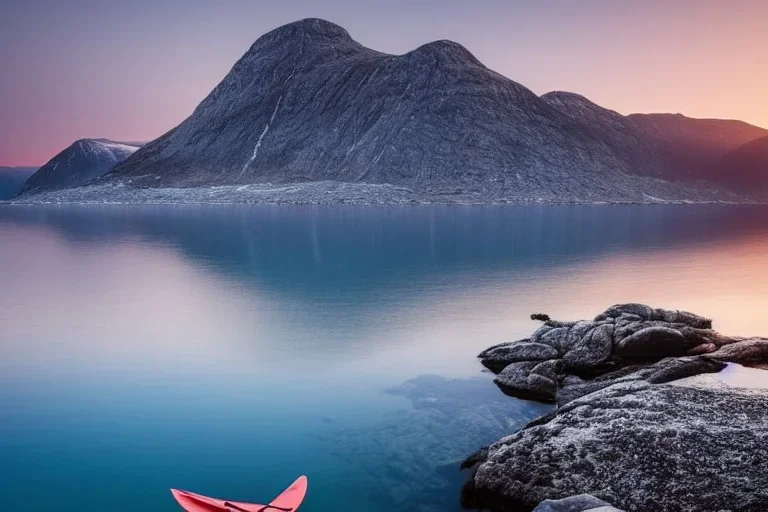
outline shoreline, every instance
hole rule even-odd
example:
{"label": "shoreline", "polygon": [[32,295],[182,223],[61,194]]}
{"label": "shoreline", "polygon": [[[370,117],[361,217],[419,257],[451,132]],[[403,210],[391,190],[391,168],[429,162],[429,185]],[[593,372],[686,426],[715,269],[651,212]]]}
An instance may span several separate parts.
{"label": "shoreline", "polygon": [[768,205],[768,200],[729,198],[710,196],[662,198],[645,194],[640,197],[619,195],[608,198],[588,197],[560,198],[549,194],[533,197],[488,194],[481,191],[420,191],[397,185],[336,182],[308,182],[288,184],[258,184],[179,188],[139,188],[118,184],[102,184],[61,190],[47,191],[8,200],[0,201],[0,205],[56,205],[60,204],[105,205],[295,205],[337,206],[346,205],[373,206],[497,206],[501,205],[526,206],[628,205]]}

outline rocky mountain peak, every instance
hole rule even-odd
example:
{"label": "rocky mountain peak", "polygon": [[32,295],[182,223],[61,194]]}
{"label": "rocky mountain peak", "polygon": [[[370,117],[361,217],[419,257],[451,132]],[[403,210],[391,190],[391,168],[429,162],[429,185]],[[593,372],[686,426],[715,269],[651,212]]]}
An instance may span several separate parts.
{"label": "rocky mountain peak", "polygon": [[325,20],[314,18],[307,18],[281,26],[267,33],[256,40],[247,54],[260,53],[267,48],[277,45],[282,51],[292,48],[298,48],[310,45],[315,46],[342,45],[356,44],[348,32],[340,26]]}
{"label": "rocky mountain peak", "polygon": [[95,140],[90,138],[83,138],[75,141],[72,145],[72,149],[86,149],[95,146]]}
{"label": "rocky mountain peak", "polygon": [[406,54],[405,57],[410,57],[418,60],[419,59],[443,61],[452,64],[485,67],[467,48],[460,44],[449,40],[439,40],[425,44]]}
{"label": "rocky mountain peak", "polygon": [[86,150],[102,146],[106,144],[122,144],[103,138],[93,139],[95,138],[83,138],[75,141],[72,145],[72,149],[84,149]]}
{"label": "rocky mountain peak", "polygon": [[332,22],[317,18],[306,18],[281,26],[266,35],[273,34],[279,35],[286,34],[305,34],[312,37],[331,39],[337,39],[350,40],[352,39],[346,29]]}

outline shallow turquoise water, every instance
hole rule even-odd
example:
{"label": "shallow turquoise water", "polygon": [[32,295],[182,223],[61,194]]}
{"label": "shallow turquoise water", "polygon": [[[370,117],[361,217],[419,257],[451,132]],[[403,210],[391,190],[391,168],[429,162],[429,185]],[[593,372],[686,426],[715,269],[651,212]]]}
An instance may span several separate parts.
{"label": "shallow turquoise water", "polygon": [[462,478],[455,464],[465,456],[545,411],[547,407],[502,397],[474,356],[490,344],[526,335],[537,325],[526,318],[532,312],[545,312],[558,319],[587,318],[615,302],[642,301],[661,307],[683,308],[714,317],[720,331],[743,335],[768,333],[768,276],[768,208],[758,207],[686,206],[309,208],[285,207],[0,207],[0,510],[50,511],[176,511],[167,488],[175,487],[246,501],[266,501],[302,473],[309,475],[311,489],[302,510],[456,511]]}

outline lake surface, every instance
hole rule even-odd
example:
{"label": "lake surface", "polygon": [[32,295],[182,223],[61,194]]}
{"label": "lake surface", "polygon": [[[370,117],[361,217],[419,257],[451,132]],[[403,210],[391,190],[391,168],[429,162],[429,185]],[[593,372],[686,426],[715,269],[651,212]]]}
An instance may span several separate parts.
{"label": "lake surface", "polygon": [[332,208],[196,206],[166,207],[66,206],[0,208],[0,510],[148,512],[178,510],[168,491],[171,486],[244,501],[266,502],[301,474],[308,474],[311,488],[302,511],[350,510],[431,512],[456,510],[463,476],[455,467],[463,457],[548,410],[546,406],[503,397],[474,357],[489,345],[528,335],[538,325],[527,317],[539,311],[561,320],[591,317],[613,303],[636,301],[712,316],[721,332],[742,335],[768,335],[768,207],[706,206],[640,206]]}

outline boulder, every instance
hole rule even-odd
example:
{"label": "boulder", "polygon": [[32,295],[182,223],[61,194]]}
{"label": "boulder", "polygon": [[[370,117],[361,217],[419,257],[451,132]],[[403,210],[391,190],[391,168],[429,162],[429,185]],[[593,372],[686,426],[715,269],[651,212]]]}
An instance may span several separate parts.
{"label": "boulder", "polygon": [[618,356],[628,359],[638,358],[637,359],[683,355],[691,348],[686,339],[680,331],[667,327],[648,327],[632,334],[623,339],[616,347]]}
{"label": "boulder", "polygon": [[553,359],[544,362],[532,361],[525,361],[513,363],[500,372],[494,381],[503,392],[512,396],[527,398],[536,398],[541,401],[550,402],[554,401],[558,385],[558,361]]}
{"label": "boulder", "polygon": [[768,400],[764,394],[736,388],[714,389],[678,384],[653,384],[643,380],[632,380],[615,384],[572,401],[551,414],[490,446],[476,458],[475,474],[463,491],[463,503],[468,506],[496,511],[532,510],[541,502],[587,493],[627,511],[768,511]]}
{"label": "boulder", "polygon": [[678,323],[688,325],[692,327],[704,329],[710,329],[712,325],[712,320],[689,312],[677,310],[668,310],[657,308],[655,309],[647,305],[634,303],[623,304],[615,305],[609,308],[595,318],[596,321],[612,318],[616,319],[624,315],[629,315],[637,317],[644,321],[662,321],[668,323]]}
{"label": "boulder", "polygon": [[762,338],[751,338],[724,346],[709,355],[714,359],[722,361],[732,362],[740,364],[744,366],[755,367],[764,369],[768,369],[768,339]]}
{"label": "boulder", "polygon": [[[545,321],[529,338],[496,345],[482,352],[479,357],[484,365],[499,376],[494,381],[505,393],[522,398],[531,398],[546,402],[562,403],[591,389],[602,389],[611,382],[594,382],[595,378],[609,376],[613,379],[620,377],[616,372],[625,368],[634,371],[640,366],[650,366],[664,358],[706,355],[710,357],[709,362],[696,363],[686,362],[684,372],[698,371],[709,372],[713,367],[712,360],[755,366],[768,362],[768,340],[761,338],[745,338],[725,336],[711,329],[710,319],[685,311],[660,309],[641,304],[630,303],[612,306],[591,320],[568,322],[554,321],[547,314],[536,313],[531,317]],[[585,379],[575,389],[565,380],[575,376]],[[642,374],[636,378],[646,378],[650,374]]]}
{"label": "boulder", "polygon": [[551,346],[546,344],[522,340],[512,344],[504,344],[489,348],[481,354],[484,365],[493,371],[499,372],[512,363],[524,361],[541,361],[558,358],[559,354],[557,350]]}

